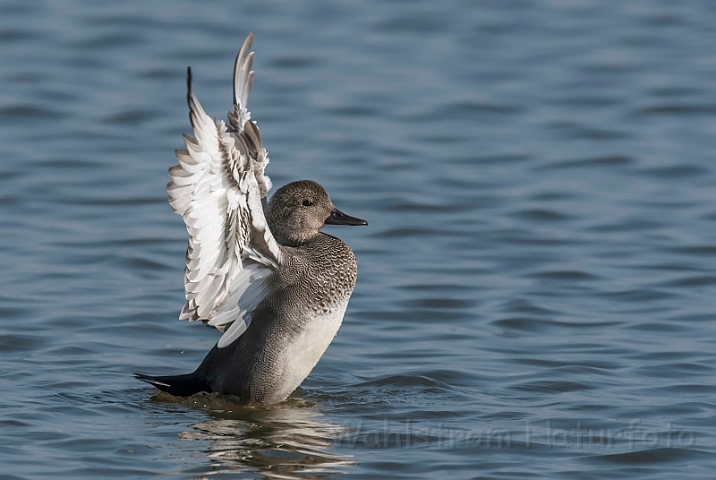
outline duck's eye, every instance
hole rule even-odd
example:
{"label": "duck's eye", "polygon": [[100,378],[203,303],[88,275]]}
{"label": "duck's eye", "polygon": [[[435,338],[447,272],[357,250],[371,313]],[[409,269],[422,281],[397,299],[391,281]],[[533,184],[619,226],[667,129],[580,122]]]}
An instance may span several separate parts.
{"label": "duck's eye", "polygon": [[303,206],[312,206],[313,204],[313,202],[311,200],[305,199],[302,203]]}

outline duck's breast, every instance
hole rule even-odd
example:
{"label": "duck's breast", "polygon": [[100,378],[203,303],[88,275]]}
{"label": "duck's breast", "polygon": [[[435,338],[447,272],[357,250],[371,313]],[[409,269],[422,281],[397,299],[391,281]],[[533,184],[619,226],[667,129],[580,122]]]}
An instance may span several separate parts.
{"label": "duck's breast", "polygon": [[322,356],[335,336],[342,322],[350,295],[350,294],[329,310],[318,313],[309,318],[298,332],[283,345],[280,379],[278,383],[278,390],[274,393],[272,401],[280,401],[288,397],[303,381],[310,373]]}

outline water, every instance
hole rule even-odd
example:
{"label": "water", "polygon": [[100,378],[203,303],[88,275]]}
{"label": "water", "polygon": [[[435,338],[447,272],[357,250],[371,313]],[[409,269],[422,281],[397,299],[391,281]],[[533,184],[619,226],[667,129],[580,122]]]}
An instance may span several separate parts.
{"label": "water", "polygon": [[[716,440],[716,201],[716,60],[716,9],[712,2],[497,1],[489,2],[201,2],[98,2],[58,1],[5,1],[0,6],[0,202],[2,293],[0,332],[0,461],[2,478],[144,478],[154,474],[180,478],[631,478],[712,478]],[[194,369],[219,336],[214,329],[175,320],[183,303],[182,278],[186,232],[165,201],[166,172],[188,126],[185,92],[185,66],[194,67],[196,92],[210,113],[223,118],[230,105],[232,59],[247,32],[255,32],[256,80],[250,103],[273,161],[268,171],[277,186],[302,177],[320,181],[343,212],[370,220],[367,229],[330,228],[354,248],[359,262],[359,280],[340,333],[313,373],[288,402],[273,408],[244,409],[223,398],[200,396],[180,402],[132,379],[131,372],[182,373]]]}

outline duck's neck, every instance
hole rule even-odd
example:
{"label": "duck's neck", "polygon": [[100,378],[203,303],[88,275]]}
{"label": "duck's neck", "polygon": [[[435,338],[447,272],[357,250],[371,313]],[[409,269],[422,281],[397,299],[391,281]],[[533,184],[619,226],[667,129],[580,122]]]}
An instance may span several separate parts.
{"label": "duck's neck", "polygon": [[291,235],[287,235],[279,229],[275,232],[272,228],[272,232],[276,241],[283,246],[294,247],[298,247],[312,242],[322,235],[321,232],[317,232],[305,235],[301,235],[300,232],[291,232]]}

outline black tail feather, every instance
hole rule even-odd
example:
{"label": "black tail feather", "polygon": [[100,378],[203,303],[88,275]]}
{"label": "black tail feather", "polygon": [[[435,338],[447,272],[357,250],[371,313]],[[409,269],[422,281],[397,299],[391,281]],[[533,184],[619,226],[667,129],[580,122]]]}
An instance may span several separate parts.
{"label": "black tail feather", "polygon": [[204,391],[209,392],[210,390],[209,386],[194,373],[189,374],[169,376],[152,376],[135,373],[134,376],[139,380],[150,384],[161,390],[169,393],[175,396],[180,396],[185,397],[190,396],[196,393]]}

